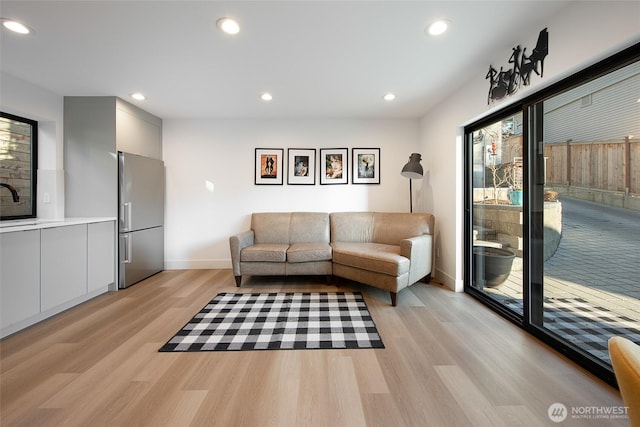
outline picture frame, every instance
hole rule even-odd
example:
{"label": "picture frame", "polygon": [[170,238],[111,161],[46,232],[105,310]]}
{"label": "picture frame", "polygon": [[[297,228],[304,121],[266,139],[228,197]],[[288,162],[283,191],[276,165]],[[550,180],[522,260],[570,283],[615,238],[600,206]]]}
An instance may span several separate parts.
{"label": "picture frame", "polygon": [[323,185],[348,184],[348,168],[349,164],[348,159],[348,148],[326,148],[324,149],[320,149],[319,168],[320,172],[320,184]]}
{"label": "picture frame", "polygon": [[287,183],[291,185],[315,185],[316,181],[316,149],[306,149],[288,148],[288,164]]}
{"label": "picture frame", "polygon": [[255,185],[283,185],[283,165],[284,149],[278,148],[255,148]]}
{"label": "picture frame", "polygon": [[352,165],[353,175],[352,180],[353,184],[380,184],[380,148],[352,148]]}

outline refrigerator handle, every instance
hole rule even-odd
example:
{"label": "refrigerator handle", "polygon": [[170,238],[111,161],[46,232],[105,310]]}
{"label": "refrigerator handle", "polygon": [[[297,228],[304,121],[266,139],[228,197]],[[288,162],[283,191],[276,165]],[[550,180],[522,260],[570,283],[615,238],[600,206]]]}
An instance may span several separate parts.
{"label": "refrigerator handle", "polygon": [[131,251],[131,239],[129,234],[123,236],[124,240],[124,257],[123,261],[126,265],[127,264],[131,263],[131,257],[130,259]]}
{"label": "refrigerator handle", "polygon": [[121,216],[123,223],[123,227],[122,231],[130,231],[131,221],[132,216],[131,215],[131,202],[126,202],[121,204]]}

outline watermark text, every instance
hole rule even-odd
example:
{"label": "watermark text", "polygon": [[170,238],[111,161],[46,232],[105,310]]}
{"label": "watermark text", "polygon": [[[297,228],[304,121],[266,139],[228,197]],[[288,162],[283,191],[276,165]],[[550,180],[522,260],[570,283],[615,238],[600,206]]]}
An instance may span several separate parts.
{"label": "watermark text", "polygon": [[627,406],[571,406],[569,410],[563,403],[552,403],[548,409],[548,417],[554,422],[558,423],[562,422],[568,418],[577,419],[605,420],[624,419],[628,419]]}

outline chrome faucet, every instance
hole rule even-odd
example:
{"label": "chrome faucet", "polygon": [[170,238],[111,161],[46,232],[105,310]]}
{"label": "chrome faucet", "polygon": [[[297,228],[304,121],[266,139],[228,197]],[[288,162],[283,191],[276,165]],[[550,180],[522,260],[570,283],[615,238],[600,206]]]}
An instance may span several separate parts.
{"label": "chrome faucet", "polygon": [[0,183],[0,187],[4,187],[8,189],[11,193],[12,194],[13,202],[15,203],[19,202],[19,196],[17,190],[13,186],[6,183]]}

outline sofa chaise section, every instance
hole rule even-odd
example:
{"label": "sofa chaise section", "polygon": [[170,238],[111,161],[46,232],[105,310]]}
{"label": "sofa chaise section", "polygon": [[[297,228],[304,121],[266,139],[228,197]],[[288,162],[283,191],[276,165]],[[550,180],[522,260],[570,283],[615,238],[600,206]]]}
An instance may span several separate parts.
{"label": "sofa chaise section", "polygon": [[397,305],[397,292],[425,278],[430,278],[433,261],[433,241],[434,219],[433,215],[426,213],[343,212],[330,214],[333,269],[333,276],[341,277],[390,291],[392,306]]}

